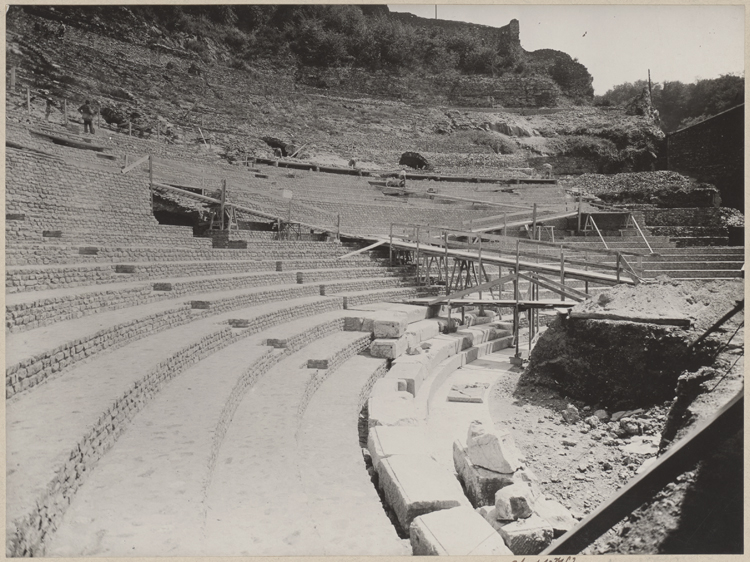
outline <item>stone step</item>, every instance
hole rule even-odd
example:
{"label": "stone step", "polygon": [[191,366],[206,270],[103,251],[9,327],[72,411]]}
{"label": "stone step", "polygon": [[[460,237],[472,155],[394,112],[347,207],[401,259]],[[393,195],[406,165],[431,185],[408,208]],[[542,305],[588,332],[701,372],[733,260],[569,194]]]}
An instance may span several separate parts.
{"label": "stone step", "polygon": [[82,263],[67,265],[31,265],[6,267],[6,292],[37,291],[65,287],[71,287],[122,282],[123,277],[115,274],[127,271],[129,279],[136,280],[157,279],[171,277],[193,277],[252,272],[292,271],[311,269],[344,269],[356,266],[373,267],[384,264],[384,260],[376,260],[364,255],[358,255],[349,260],[330,259],[326,260],[247,260],[164,262],[142,262],[123,264]]}
{"label": "stone step", "polygon": [[[333,259],[350,252],[349,248],[336,242],[260,241],[254,243],[250,249],[215,249],[205,246],[199,247],[176,244],[168,246],[161,246],[153,244],[135,244],[118,242],[120,243],[91,245],[71,244],[63,242],[9,243],[6,247],[6,265],[25,265],[58,263],[105,262],[151,262],[215,260],[246,260]],[[97,253],[85,253],[81,250],[90,251],[95,249]]]}
{"label": "stone step", "polygon": [[[6,335],[6,393],[7,397],[34,387],[86,359],[146,337],[151,337],[165,330],[215,316],[215,322],[228,321],[226,314],[232,311],[250,307],[255,315],[269,314],[268,318],[289,314],[288,306],[298,306],[302,310],[313,305],[322,310],[343,308],[343,299],[306,294],[302,291],[281,291],[258,293],[254,302],[250,298],[233,306],[226,306],[220,309],[195,311],[186,303],[157,303],[99,314],[91,318],[84,318],[44,327],[28,332]],[[265,320],[253,320],[254,325]]]}
{"label": "stone step", "polygon": [[[306,348],[280,361],[259,381],[238,406],[220,449],[206,499],[207,513],[204,552],[213,556],[242,555],[316,555],[335,554],[342,545],[328,545],[316,530],[317,525],[327,525],[319,516],[318,506],[306,493],[318,491],[315,482],[324,477],[302,460],[307,458],[300,446],[300,438],[305,439],[301,422],[307,414],[298,415],[299,405],[303,401],[312,381],[320,380],[322,389],[331,374],[303,367],[310,355],[310,349]],[[346,332],[317,341],[314,349],[333,347],[341,349],[362,335]],[[381,526],[372,531],[392,542],[393,534]],[[315,466],[326,461],[321,450]],[[356,423],[352,426],[355,431],[353,445],[357,446]],[[347,501],[346,495],[339,495],[341,503]],[[366,474],[363,462],[359,467]]]}
{"label": "stone step", "polygon": [[649,270],[647,269],[643,271],[643,277],[656,277],[662,275],[667,275],[672,278],[677,279],[730,279],[741,278],[743,272],[739,270],[734,270],[724,269],[720,270],[712,269],[687,269],[665,270]]}
{"label": "stone step", "polygon": [[660,270],[664,271],[675,270],[740,270],[744,262],[736,261],[716,261],[712,260],[698,261],[683,261],[678,262],[674,261],[649,261],[644,264],[644,269],[648,271]]}
{"label": "stone step", "polygon": [[728,244],[729,240],[729,236],[705,237],[689,237],[671,237],[671,241],[678,247],[710,246],[724,246]]}
{"label": "stone step", "polygon": [[300,421],[297,440],[301,463],[305,468],[301,473],[305,495],[315,506],[318,515],[316,527],[328,555],[409,555],[385,513],[377,493],[365,469],[358,441],[358,418],[373,383],[385,373],[386,361],[361,354],[348,360],[325,380],[313,397]]}
{"label": "stone step", "polygon": [[[72,504],[51,546],[51,552],[81,554],[91,548],[107,555],[132,554],[134,549],[144,555],[161,555],[183,547],[185,555],[199,553],[186,536],[199,536],[204,519],[198,498],[204,497],[222,440],[236,407],[252,384],[280,360],[297,350],[338,331],[348,343],[362,338],[363,334],[342,334],[341,310],[298,320],[288,316],[279,320],[296,345],[282,350],[263,346],[264,335],[250,329],[241,331],[224,328],[230,335],[226,343],[194,366],[170,371],[167,378],[176,378],[168,386],[158,389],[153,405],[132,420],[133,428],[101,459]],[[68,376],[63,393],[71,399],[67,403],[86,402],[80,407],[92,421],[98,408],[105,408],[115,400],[124,381],[143,376],[158,357],[151,351],[150,363],[134,364],[125,361],[109,375],[118,377],[119,386],[93,379],[87,364]],[[103,455],[94,441],[83,437],[87,456],[82,462],[85,472],[92,472],[95,457]],[[62,450],[84,434],[75,435],[77,427],[69,424],[50,449]],[[116,406],[114,434],[107,433],[108,449],[133,416],[133,411],[121,417]],[[181,470],[180,485],[175,487],[175,456],[201,458],[204,462],[191,462]],[[167,533],[162,526],[144,525],[145,520],[152,521],[154,517],[180,521],[187,526],[173,525],[174,533]],[[44,404],[42,394],[28,396],[24,401],[31,409],[17,415],[26,417]],[[123,524],[134,532],[126,546],[119,536]],[[107,519],[107,501],[117,505],[117,518]],[[195,416],[193,408],[183,408],[186,400],[194,404],[200,403],[201,416]],[[167,338],[172,348],[185,346],[186,339]],[[179,427],[180,437],[171,429],[169,441],[164,442],[164,430]],[[55,458],[65,459],[64,455],[48,456],[42,460],[55,464]],[[156,348],[162,356],[170,353],[168,346]],[[141,494],[143,485],[153,488],[145,496]],[[109,533],[101,534],[109,523],[113,526]],[[96,519],[95,527],[88,523]],[[193,349],[192,344],[182,349]]]}
{"label": "stone step", "polygon": [[[350,279],[396,279],[403,269],[374,268],[361,268],[309,270],[302,272],[281,272],[238,275],[222,275],[168,279],[163,279],[156,283],[143,282],[113,283],[96,291],[89,287],[66,288],[32,292],[15,293],[6,299],[6,328],[13,333],[83,316],[144,303],[179,298],[186,295],[211,292],[236,290],[245,287],[281,286],[299,284],[325,284]],[[121,271],[130,270],[125,266],[116,266]]]}

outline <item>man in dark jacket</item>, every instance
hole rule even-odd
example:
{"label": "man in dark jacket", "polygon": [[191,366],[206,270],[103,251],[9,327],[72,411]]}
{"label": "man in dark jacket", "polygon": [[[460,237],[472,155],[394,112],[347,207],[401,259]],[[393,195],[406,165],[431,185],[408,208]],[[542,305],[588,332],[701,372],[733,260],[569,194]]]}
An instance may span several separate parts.
{"label": "man in dark jacket", "polygon": [[89,100],[86,100],[84,104],[78,109],[82,116],[84,124],[84,133],[89,132],[94,135],[94,131],[93,122],[94,112],[91,107]]}

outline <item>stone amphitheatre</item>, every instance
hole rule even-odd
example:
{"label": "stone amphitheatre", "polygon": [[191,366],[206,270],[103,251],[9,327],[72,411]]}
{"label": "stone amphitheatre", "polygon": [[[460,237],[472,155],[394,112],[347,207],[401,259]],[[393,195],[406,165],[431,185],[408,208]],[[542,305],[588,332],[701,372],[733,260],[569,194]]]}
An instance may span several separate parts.
{"label": "stone amphitheatre", "polygon": [[[743,105],[665,138],[649,114],[573,102],[544,78],[531,83],[550,104],[521,98],[518,79],[500,81],[493,101],[516,100],[504,108],[421,102],[311,84],[268,69],[236,69],[219,61],[209,64],[168,41],[146,43],[76,24],[58,7],[11,13],[7,30],[5,157],[6,555],[11,556],[517,555],[742,553],[742,408],[744,336]],[[624,132],[623,152],[647,138],[657,153],[631,159],[618,173],[604,173],[599,155],[558,150],[563,140]],[[77,109],[88,98],[101,110],[94,135],[84,134]],[[486,100],[467,86],[460,100]],[[520,33],[517,21],[502,32],[513,39]]]}

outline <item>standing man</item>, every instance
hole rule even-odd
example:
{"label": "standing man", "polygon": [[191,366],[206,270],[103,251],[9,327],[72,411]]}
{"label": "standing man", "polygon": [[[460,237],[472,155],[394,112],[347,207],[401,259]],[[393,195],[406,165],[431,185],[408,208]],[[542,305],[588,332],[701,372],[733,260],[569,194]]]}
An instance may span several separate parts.
{"label": "standing man", "polygon": [[91,134],[95,134],[93,123],[94,112],[91,108],[89,100],[86,100],[84,104],[78,109],[82,116],[84,124],[84,133],[89,132],[89,130]]}

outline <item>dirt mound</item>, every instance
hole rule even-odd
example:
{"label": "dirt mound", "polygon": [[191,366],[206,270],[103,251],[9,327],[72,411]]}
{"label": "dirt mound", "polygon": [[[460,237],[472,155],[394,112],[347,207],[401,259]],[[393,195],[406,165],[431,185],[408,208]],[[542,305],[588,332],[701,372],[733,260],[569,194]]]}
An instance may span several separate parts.
{"label": "dirt mound", "polygon": [[591,174],[584,174],[569,181],[566,187],[575,188],[600,198],[609,203],[642,204],[653,204],[666,207],[700,207],[718,204],[719,198],[719,191],[710,184],[698,183],[691,179],[676,172],[666,171],[644,172],[622,173],[613,175]]}
{"label": "dirt mound", "polygon": [[[599,403],[622,409],[646,406],[672,399],[679,375],[711,364],[724,336],[720,333],[711,336],[694,348],[689,347],[693,340],[733,306],[744,295],[741,282],[682,283],[666,280],[636,287],[616,287],[572,309],[570,318],[559,316],[541,337],[531,355],[522,383],[549,386],[588,403]],[[647,322],[675,317],[690,320],[690,328]],[[575,313],[605,313],[621,319],[605,319],[574,318]],[[642,321],[626,321],[621,318],[637,319]]]}
{"label": "dirt mound", "polygon": [[634,286],[620,285],[600,294],[597,298],[588,299],[572,309],[572,314],[604,314],[633,319],[652,319],[657,321],[672,318],[684,318],[690,320],[693,331],[703,331],[724,313],[733,307],[736,301],[744,297],[741,282],[705,282],[701,281],[681,282],[665,277],[660,277],[654,282]]}

